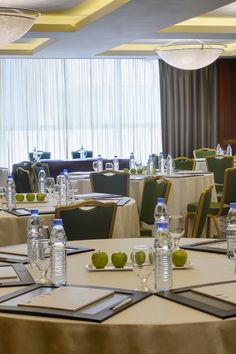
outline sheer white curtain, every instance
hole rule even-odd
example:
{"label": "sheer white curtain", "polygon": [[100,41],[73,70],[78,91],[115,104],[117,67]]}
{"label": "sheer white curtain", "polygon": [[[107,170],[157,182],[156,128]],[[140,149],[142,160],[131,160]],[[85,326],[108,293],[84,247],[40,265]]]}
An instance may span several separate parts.
{"label": "sheer white curtain", "polygon": [[112,157],[116,154],[120,157],[129,157],[130,152],[134,152],[137,159],[145,163],[149,153],[158,152],[162,149],[161,134],[159,74],[158,60],[150,62],[138,59],[60,59],[0,59],[0,142],[1,154],[0,165],[11,167],[12,163],[28,159],[28,153],[35,146],[40,150],[51,151],[53,158],[63,159],[71,158],[71,151],[79,149],[82,144],[87,150],[93,150],[95,156],[100,153],[105,157]]}

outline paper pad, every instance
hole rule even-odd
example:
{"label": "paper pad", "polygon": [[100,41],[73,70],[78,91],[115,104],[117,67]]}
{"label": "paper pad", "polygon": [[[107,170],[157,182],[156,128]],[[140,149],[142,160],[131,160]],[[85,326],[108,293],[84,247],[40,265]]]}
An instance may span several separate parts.
{"label": "paper pad", "polygon": [[65,286],[66,287],[61,287],[51,291],[51,292],[33,298],[24,302],[16,304],[19,306],[25,306],[46,308],[63,310],[72,311],[76,311],[84,307],[100,300],[104,298],[113,294],[115,292],[112,290],[108,290],[88,288]]}
{"label": "paper pad", "polygon": [[225,283],[221,284],[209,286],[206,286],[198,288],[192,289],[192,291],[201,294],[209,296],[226,302],[236,305],[236,283]]}

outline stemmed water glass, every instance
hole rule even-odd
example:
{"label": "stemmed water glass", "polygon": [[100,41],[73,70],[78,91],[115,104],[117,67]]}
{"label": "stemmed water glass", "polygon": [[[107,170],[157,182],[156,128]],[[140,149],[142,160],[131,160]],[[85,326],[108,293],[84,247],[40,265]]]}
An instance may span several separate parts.
{"label": "stemmed water glass", "polygon": [[178,248],[179,242],[181,237],[183,237],[184,233],[184,220],[183,216],[179,215],[174,215],[169,217],[169,228],[170,234],[173,240],[174,244],[174,248]]}
{"label": "stemmed water glass", "polygon": [[46,284],[51,283],[50,279],[47,277],[47,273],[49,269],[50,265],[50,254],[51,248],[50,241],[51,240],[47,239],[40,238],[33,241],[34,256],[34,260],[33,261],[36,266],[39,270],[40,276],[36,281],[37,283]]}
{"label": "stemmed water glass", "polygon": [[46,189],[49,194],[49,198],[51,201],[51,199],[53,195],[53,191],[55,183],[55,181],[53,177],[50,177],[46,178]]}
{"label": "stemmed water glass", "polygon": [[150,275],[153,270],[153,251],[152,247],[145,245],[139,245],[133,247],[131,255],[132,262],[132,266],[133,270],[139,278],[141,282],[140,287],[141,288],[136,290],[145,291],[150,291],[150,290],[147,285],[147,281]]}

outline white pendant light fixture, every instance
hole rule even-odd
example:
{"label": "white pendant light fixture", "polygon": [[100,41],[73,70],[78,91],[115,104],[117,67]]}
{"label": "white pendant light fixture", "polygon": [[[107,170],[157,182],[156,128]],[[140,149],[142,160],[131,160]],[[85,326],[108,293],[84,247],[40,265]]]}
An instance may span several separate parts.
{"label": "white pendant light fixture", "polygon": [[160,58],[170,65],[183,70],[194,70],[202,68],[207,66],[217,60],[225,49],[226,45],[213,44],[211,45],[203,43],[200,41],[196,44],[173,44],[173,41],[169,44],[159,47],[156,51]]}
{"label": "white pendant light fixture", "polygon": [[15,41],[20,38],[29,31],[35,22],[40,13],[33,10],[27,9],[0,7],[0,47]]}

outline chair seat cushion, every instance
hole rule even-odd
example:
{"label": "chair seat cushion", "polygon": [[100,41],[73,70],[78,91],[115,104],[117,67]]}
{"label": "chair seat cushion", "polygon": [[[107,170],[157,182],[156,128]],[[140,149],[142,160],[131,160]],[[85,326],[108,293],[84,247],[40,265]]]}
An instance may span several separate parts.
{"label": "chair seat cushion", "polygon": [[[208,214],[215,215],[218,213],[220,207],[220,203],[216,202],[211,202],[210,205],[209,209]],[[191,203],[187,205],[187,212],[191,212],[194,213],[196,212],[198,203]],[[222,215],[226,215],[227,214],[229,209],[229,205],[228,204],[224,204],[223,207],[223,211]]]}

